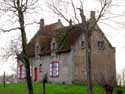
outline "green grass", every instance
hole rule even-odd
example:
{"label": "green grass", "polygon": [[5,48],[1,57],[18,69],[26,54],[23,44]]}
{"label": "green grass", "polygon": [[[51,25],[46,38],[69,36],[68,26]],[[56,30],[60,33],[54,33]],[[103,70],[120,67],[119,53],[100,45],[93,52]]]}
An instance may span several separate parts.
{"label": "green grass", "polygon": [[[72,85],[56,84],[51,84],[47,83],[46,86],[46,94],[87,94],[87,86],[83,85]],[[11,84],[6,84],[5,88],[4,86],[3,88],[3,84],[0,84],[0,94],[28,94],[27,91],[27,87],[26,83],[15,83]],[[42,83],[35,83],[33,84],[34,90],[34,94],[42,94],[42,88],[43,90]],[[98,87],[97,85],[93,87],[94,94],[105,94],[105,93],[104,89],[99,86]],[[118,94],[116,93],[118,89],[120,89],[122,88],[115,88],[114,93],[112,94]],[[123,89],[122,90],[124,93],[122,94],[125,94],[125,90],[125,89]]]}

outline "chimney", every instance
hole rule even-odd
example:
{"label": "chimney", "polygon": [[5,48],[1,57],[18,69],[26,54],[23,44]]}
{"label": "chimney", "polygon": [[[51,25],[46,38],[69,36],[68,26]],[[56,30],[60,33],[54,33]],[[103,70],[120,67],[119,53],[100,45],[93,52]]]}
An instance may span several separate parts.
{"label": "chimney", "polygon": [[91,18],[89,19],[95,19],[95,11],[91,11],[91,15],[90,13]]}
{"label": "chimney", "polygon": [[62,20],[58,19],[58,23],[61,23],[61,21]]}
{"label": "chimney", "polygon": [[72,23],[72,19],[70,19],[69,24],[71,27]]}
{"label": "chimney", "polygon": [[40,25],[40,29],[43,30],[44,26],[44,19],[40,19],[40,23],[39,21]]}
{"label": "chimney", "polygon": [[91,28],[96,24],[95,11],[91,11],[90,14],[89,27]]}

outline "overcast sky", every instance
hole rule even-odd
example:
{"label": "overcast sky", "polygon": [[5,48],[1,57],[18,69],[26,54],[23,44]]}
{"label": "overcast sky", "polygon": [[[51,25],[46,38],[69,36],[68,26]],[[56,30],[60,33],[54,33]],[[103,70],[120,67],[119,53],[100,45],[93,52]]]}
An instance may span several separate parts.
{"label": "overcast sky", "polygon": [[[125,1],[123,0],[113,0],[113,4],[118,5],[116,6],[112,6],[114,7],[110,8],[110,13],[111,11],[113,15],[112,15],[108,13],[107,14],[105,17],[106,18],[112,17],[109,19],[101,20],[99,23],[99,25],[106,36],[113,46],[114,47],[116,47],[116,64],[117,72],[120,72],[125,65],[125,26],[125,16],[116,17],[118,13],[118,15],[125,15]],[[42,18],[44,18],[45,22],[45,24],[49,24],[57,21],[59,17],[58,17],[51,12],[46,6],[45,2],[43,2],[47,0],[42,0],[44,1],[40,1],[43,3],[41,11],[42,11],[41,14],[33,15],[32,14],[27,18],[32,18],[28,20],[33,20],[38,21]],[[8,48],[9,44],[10,44],[10,40],[11,40],[15,37],[17,37],[19,33],[15,32],[11,32],[9,33],[0,33],[0,51],[4,52],[3,51],[3,48]],[[85,14],[89,19],[89,14],[91,10],[93,10],[97,11],[97,15],[98,13],[99,7],[99,3],[96,3],[95,0],[84,0],[84,6]],[[10,67],[16,66],[15,60],[10,58],[8,60],[6,64],[5,61],[4,62],[0,56],[0,63],[1,61],[0,67],[1,71],[0,72],[0,76],[5,70],[7,74],[13,73],[11,71],[12,68]],[[35,24],[25,29],[29,32],[27,32],[28,40],[30,40],[36,32],[39,29],[38,24]],[[71,14],[72,16],[72,12],[67,10],[67,11],[64,12],[67,14],[69,13],[70,14],[65,16],[69,17],[70,17]],[[78,0],[75,0],[74,3],[77,4],[78,2]],[[9,25],[10,27],[10,23],[5,25],[8,26],[5,28],[8,28]],[[0,23],[2,23],[6,21],[0,20]],[[66,22],[62,20],[63,24],[67,23]],[[0,27],[1,29],[3,25],[1,25]],[[60,0],[63,1],[67,1],[65,0]],[[78,7],[79,7],[79,5],[75,6]],[[71,10],[71,8],[68,9]],[[64,6],[67,7],[69,6]]]}

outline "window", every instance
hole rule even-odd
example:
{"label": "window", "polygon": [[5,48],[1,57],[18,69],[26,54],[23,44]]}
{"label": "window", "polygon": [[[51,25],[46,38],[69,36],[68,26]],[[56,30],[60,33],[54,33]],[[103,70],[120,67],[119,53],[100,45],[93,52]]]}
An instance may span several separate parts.
{"label": "window", "polygon": [[54,43],[52,43],[52,50],[55,50],[56,48],[56,44]]}
{"label": "window", "polygon": [[59,77],[59,62],[55,61],[54,60],[51,64],[50,62],[50,76],[53,77]]}
{"label": "window", "polygon": [[42,64],[40,64],[39,67],[39,72],[42,72]]}
{"label": "window", "polygon": [[20,65],[18,68],[18,78],[22,79],[26,77],[25,68],[23,65]]}
{"label": "window", "polygon": [[36,49],[36,54],[40,53],[39,52],[39,48],[40,49],[39,45],[36,45],[35,51]]}
{"label": "window", "polygon": [[82,40],[81,43],[81,48],[84,48],[85,46],[85,41]]}
{"label": "window", "polygon": [[[24,65],[20,65],[18,68],[18,78],[20,79],[22,79],[26,78],[26,73],[25,66]],[[32,72],[31,67],[30,65],[30,76],[32,76]]]}
{"label": "window", "polygon": [[104,41],[97,41],[97,45],[98,49],[104,49]]}

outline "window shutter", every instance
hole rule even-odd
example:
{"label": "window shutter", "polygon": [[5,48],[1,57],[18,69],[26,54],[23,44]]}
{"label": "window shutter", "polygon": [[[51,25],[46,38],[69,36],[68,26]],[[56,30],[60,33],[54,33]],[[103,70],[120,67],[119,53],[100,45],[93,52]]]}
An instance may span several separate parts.
{"label": "window shutter", "polygon": [[22,78],[25,78],[26,74],[25,76],[25,68],[23,64],[22,69]]}
{"label": "window shutter", "polygon": [[60,63],[56,62],[56,76],[59,76],[59,64]]}
{"label": "window shutter", "polygon": [[20,65],[20,80],[22,77],[22,65]]}
{"label": "window shutter", "polygon": [[17,71],[19,72],[17,74],[19,79],[20,77],[20,67],[19,65]]}
{"label": "window shutter", "polygon": [[49,74],[50,73],[49,75],[52,77],[52,62],[50,65],[49,72],[50,70]]}
{"label": "window shutter", "polygon": [[30,65],[30,75],[32,78],[32,67]]}

